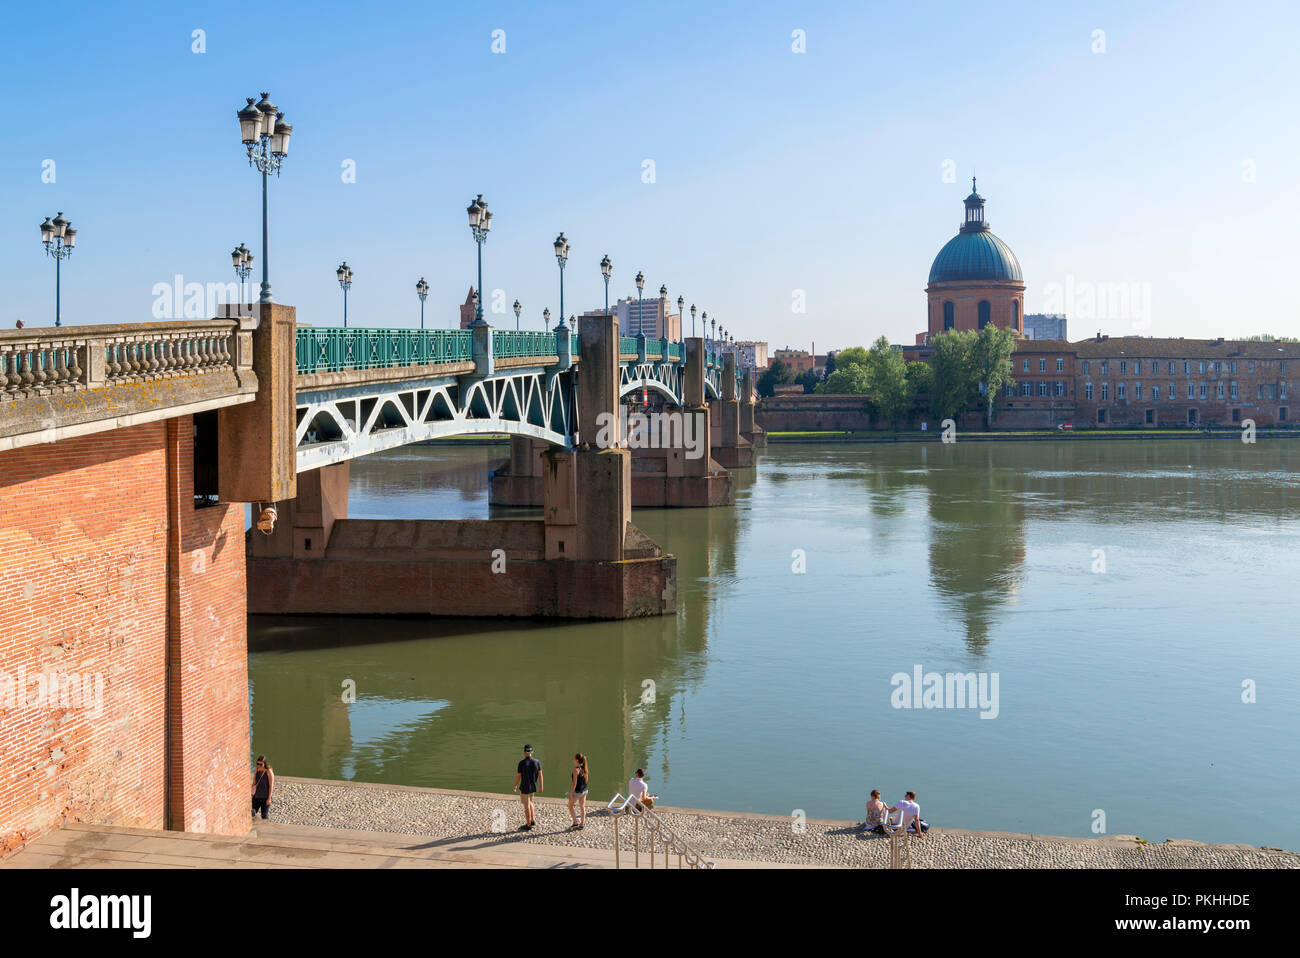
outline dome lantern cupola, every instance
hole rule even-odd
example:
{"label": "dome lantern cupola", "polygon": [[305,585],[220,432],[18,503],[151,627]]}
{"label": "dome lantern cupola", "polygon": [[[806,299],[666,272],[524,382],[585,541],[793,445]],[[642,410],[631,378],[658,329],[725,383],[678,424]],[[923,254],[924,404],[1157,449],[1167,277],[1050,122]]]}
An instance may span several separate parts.
{"label": "dome lantern cupola", "polygon": [[988,230],[989,227],[985,219],[984,212],[985,199],[976,192],[976,184],[975,177],[972,177],[972,192],[965,200],[965,220],[961,227],[961,232],[975,232]]}

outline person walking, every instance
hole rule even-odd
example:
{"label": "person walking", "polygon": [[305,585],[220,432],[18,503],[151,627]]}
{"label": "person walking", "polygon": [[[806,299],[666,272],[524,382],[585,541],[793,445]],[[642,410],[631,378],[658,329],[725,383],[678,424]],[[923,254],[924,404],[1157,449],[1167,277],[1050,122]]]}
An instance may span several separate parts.
{"label": "person walking", "polygon": [[[571,774],[571,788],[568,799],[568,808],[573,822],[571,829],[580,830],[584,827],[586,800],[589,788],[589,770],[586,756],[581,753],[574,753],[574,767]],[[574,811],[576,803],[578,810],[578,815]]]}
{"label": "person walking", "polygon": [[256,765],[253,782],[252,803],[252,814],[255,819],[260,810],[261,818],[267,820],[271,799],[274,780],[274,774],[264,755],[259,755],[256,760]]}
{"label": "person walking", "polygon": [[519,792],[524,809],[525,823],[519,827],[518,831],[527,831],[535,827],[534,806],[533,801],[534,795],[543,790],[543,779],[541,763],[533,757],[533,746],[524,745],[524,757],[518,764],[513,791]]}

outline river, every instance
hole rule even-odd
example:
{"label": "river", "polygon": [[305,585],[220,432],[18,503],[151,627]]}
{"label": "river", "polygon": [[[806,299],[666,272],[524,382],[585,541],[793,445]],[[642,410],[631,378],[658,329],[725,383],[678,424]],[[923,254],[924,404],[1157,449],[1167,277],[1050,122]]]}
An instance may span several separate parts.
{"label": "river", "polygon": [[[867,791],[878,787],[891,802],[912,788],[930,824],[1057,835],[1128,834],[1300,848],[1296,807],[1300,660],[1294,636],[1299,566],[1300,444],[1214,440],[769,445],[755,469],[737,473],[735,507],[709,510],[636,510],[633,520],[679,561],[677,615],[626,622],[251,617],[252,746],[284,774],[508,793],[523,743],[534,745],[546,771],[546,795],[566,795],[573,752],[589,755],[593,800],[607,801],[638,765],[668,805],[861,820]],[[529,512],[489,510],[486,470],[505,456],[505,446],[411,446],[352,463],[351,517],[487,518]],[[973,707],[896,708],[918,668],[924,673],[974,674],[987,696]]]}

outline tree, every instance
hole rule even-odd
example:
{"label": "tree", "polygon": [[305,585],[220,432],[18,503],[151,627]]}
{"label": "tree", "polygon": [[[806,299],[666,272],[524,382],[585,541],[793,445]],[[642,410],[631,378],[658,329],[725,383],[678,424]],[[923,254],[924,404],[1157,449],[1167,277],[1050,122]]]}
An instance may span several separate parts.
{"label": "tree", "polygon": [[914,396],[924,394],[928,395],[933,389],[933,371],[928,363],[921,361],[908,362],[906,368],[906,374],[911,386]]}
{"label": "tree", "polygon": [[866,369],[863,365],[852,364],[847,366],[841,365],[823,381],[816,386],[815,392],[820,395],[863,395],[869,391]]}
{"label": "tree", "polygon": [[997,397],[1012,377],[1012,367],[1011,356],[1015,347],[1015,337],[1010,329],[990,324],[979,331],[974,342],[973,362],[976,390],[983,393],[984,418],[986,428],[991,426]]}
{"label": "tree", "polygon": [[794,373],[785,362],[778,358],[773,360],[769,367],[759,376],[756,388],[760,396],[767,397],[774,395],[775,386],[794,382]]}
{"label": "tree", "polygon": [[901,352],[890,345],[886,337],[880,336],[868,352],[865,367],[865,376],[868,392],[876,409],[897,428],[898,420],[908,414],[912,408],[914,395],[906,373],[906,364]]}
{"label": "tree", "polygon": [[934,354],[931,364],[932,371],[931,410],[939,420],[954,418],[968,406],[977,390],[974,369],[974,342],[977,334],[973,331],[954,331],[938,334],[933,338]]}
{"label": "tree", "polygon": [[821,378],[813,367],[805,371],[793,380],[803,387],[806,394],[815,392],[817,386],[821,383]]}
{"label": "tree", "polygon": [[836,370],[836,355],[834,352],[828,351],[826,361],[824,367],[824,371],[823,378],[829,377]]}
{"label": "tree", "polygon": [[860,346],[843,349],[836,353],[835,364],[836,371],[852,365],[866,366],[869,358],[867,350]]}

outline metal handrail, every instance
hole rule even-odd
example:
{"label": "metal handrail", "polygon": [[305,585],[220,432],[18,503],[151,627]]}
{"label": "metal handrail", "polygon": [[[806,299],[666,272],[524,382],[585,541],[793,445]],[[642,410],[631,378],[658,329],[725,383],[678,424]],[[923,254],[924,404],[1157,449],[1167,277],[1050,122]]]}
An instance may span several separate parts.
{"label": "metal handrail", "polygon": [[650,808],[633,796],[624,797],[620,792],[605,806],[614,817],[616,869],[621,868],[620,851],[619,820],[625,815],[630,815],[634,821],[633,847],[634,851],[634,867],[639,868],[641,822],[645,820],[650,854],[650,869],[655,867],[655,843],[663,844],[664,869],[670,867],[670,854],[678,855],[678,868],[687,867],[694,869],[716,869],[716,864],[695,850]]}

